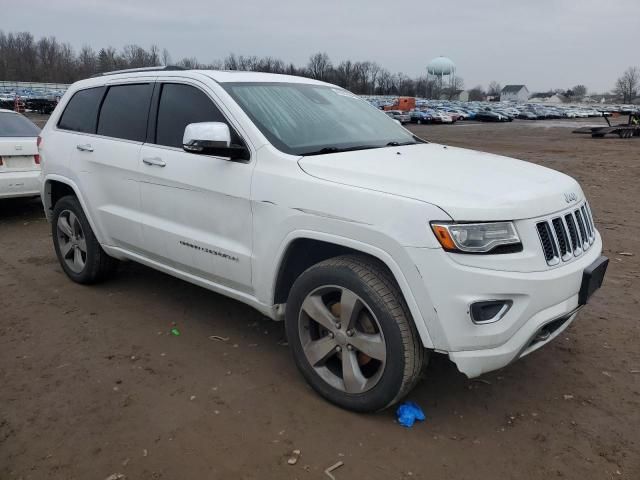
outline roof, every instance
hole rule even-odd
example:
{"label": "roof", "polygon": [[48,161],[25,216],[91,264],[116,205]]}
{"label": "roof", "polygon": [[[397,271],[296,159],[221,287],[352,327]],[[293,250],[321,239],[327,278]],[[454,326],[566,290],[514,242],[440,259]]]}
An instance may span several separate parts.
{"label": "roof", "polygon": [[[281,74],[267,73],[247,71],[228,70],[224,71],[212,70],[195,70],[194,72],[200,73],[205,75],[220,83],[237,82],[275,82],[298,83],[303,83],[322,84],[327,85],[327,83],[309,78],[297,76]],[[180,73],[184,74],[184,72],[175,72]]]}
{"label": "roof", "polygon": [[204,75],[219,83],[238,82],[275,82],[319,84],[330,85],[324,82],[309,78],[290,75],[258,72],[250,71],[228,70],[210,70],[188,69],[161,67],[150,67],[148,68],[130,69],[108,72],[90,77],[90,79],[81,80],[82,82],[101,84],[122,78],[149,77],[161,76],[192,77],[200,75]]}
{"label": "roof", "polygon": [[526,85],[507,85],[502,89],[501,93],[517,93],[524,88],[525,89],[526,89]]}

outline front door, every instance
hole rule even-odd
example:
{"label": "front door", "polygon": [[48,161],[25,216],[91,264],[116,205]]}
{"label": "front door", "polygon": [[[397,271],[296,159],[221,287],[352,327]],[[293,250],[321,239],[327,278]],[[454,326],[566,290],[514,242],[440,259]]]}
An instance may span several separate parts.
{"label": "front door", "polygon": [[142,226],[146,255],[162,263],[230,288],[246,292],[251,292],[251,257],[252,219],[250,199],[251,178],[254,162],[240,163],[223,158],[186,152],[181,146],[185,127],[191,123],[216,121],[228,123],[236,142],[243,142],[207,93],[199,86],[186,83],[159,83],[156,87],[158,92],[151,117],[156,119],[154,131],[150,133],[149,142],[142,146],[139,163],[141,187]]}

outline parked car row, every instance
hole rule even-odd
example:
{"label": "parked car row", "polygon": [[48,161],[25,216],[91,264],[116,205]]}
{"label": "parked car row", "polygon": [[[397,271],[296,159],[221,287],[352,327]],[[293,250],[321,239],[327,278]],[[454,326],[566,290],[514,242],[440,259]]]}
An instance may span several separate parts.
{"label": "parked car row", "polygon": [[392,118],[398,121],[403,125],[410,122],[411,120],[411,116],[406,112],[399,110],[389,110],[385,112],[385,113]]}
{"label": "parked car row", "polygon": [[542,105],[533,103],[523,104],[517,104],[509,102],[463,102],[423,100],[419,100],[415,103],[419,109],[431,108],[454,116],[458,120],[475,120],[487,122],[509,122],[515,119],[528,120],[536,120],[570,118],[581,118],[598,117],[604,114],[609,116],[614,109],[596,108],[588,106],[564,105]]}
{"label": "parked car row", "polygon": [[[54,89],[10,89],[4,88],[0,90],[0,108],[3,109],[23,111],[27,110],[44,114],[50,114],[54,109],[60,99],[64,95],[64,90]],[[16,102],[20,105],[16,109]]]}
{"label": "parked car row", "polygon": [[[415,102],[415,108],[407,112],[399,110],[387,110],[386,113],[404,123],[410,122],[419,124],[442,123],[450,124],[464,120],[473,120],[485,122],[509,122],[515,119],[524,120],[570,119],[610,116],[614,113],[627,114],[634,111],[640,111],[640,107],[632,105],[575,105],[571,104],[547,105],[536,103],[517,104],[512,102],[469,102],[422,99],[418,98]],[[382,109],[397,105],[397,99],[390,97],[364,97],[367,101],[376,107]]]}

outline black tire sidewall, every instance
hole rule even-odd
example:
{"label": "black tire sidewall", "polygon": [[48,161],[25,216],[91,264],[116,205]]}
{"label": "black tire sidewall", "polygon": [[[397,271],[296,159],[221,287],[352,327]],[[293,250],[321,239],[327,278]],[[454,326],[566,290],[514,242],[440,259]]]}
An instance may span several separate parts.
{"label": "black tire sidewall", "polygon": [[[99,249],[100,247],[98,242],[79,202],[76,197],[70,196],[66,196],[59,200],[54,207],[52,218],[52,234],[55,251],[60,264],[67,276],[77,283],[88,283],[93,281],[95,275],[91,273],[95,270],[98,261]],[[73,212],[80,222],[83,232],[87,249],[87,256],[85,265],[82,271],[78,273],[72,271],[66,264],[61,254],[57,234],[57,224],[60,214],[66,210]]]}
{"label": "black tire sidewall", "polygon": [[[402,386],[405,364],[405,349],[398,324],[385,306],[379,295],[358,277],[354,271],[346,266],[335,267],[318,265],[306,271],[297,279],[292,288],[287,304],[285,321],[287,336],[296,364],[307,381],[322,397],[339,406],[350,410],[362,412],[373,412],[385,408],[396,398]],[[298,317],[302,303],[310,292],[323,285],[335,285],[347,288],[362,298],[369,306],[379,322],[386,344],[387,357],[384,371],[378,383],[370,390],[361,394],[349,394],[333,388],[322,379],[308,362],[304,353],[298,331]]]}

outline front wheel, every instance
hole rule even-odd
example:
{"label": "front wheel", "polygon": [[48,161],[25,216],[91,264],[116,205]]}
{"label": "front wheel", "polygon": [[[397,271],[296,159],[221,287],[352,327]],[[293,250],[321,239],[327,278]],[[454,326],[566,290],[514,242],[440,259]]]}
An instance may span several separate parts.
{"label": "front wheel", "polygon": [[357,255],[347,255],[324,261],[309,268],[294,283],[287,303],[286,318],[286,330],[296,364],[309,384],[325,399],[343,408],[361,412],[370,412],[383,409],[402,399],[417,382],[426,355],[403,297],[391,274],[373,259]]}

